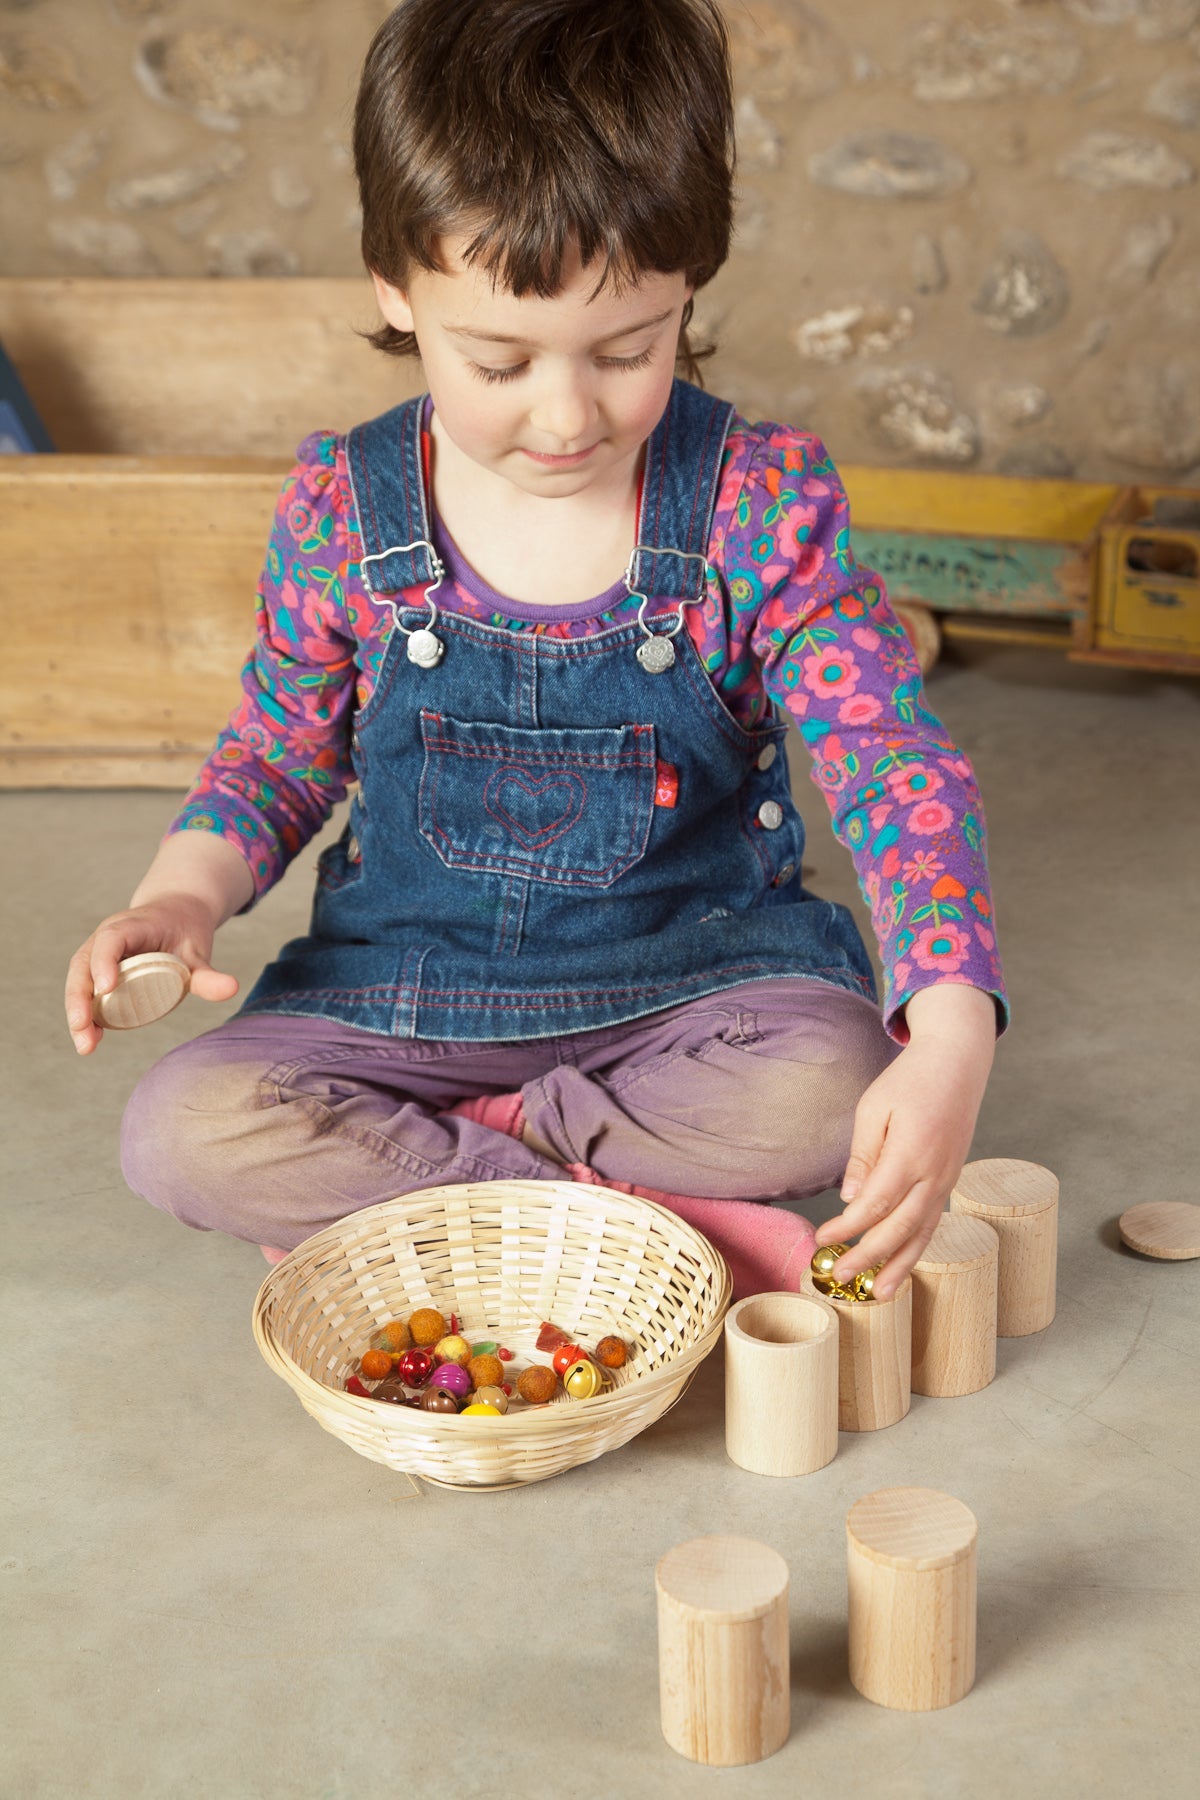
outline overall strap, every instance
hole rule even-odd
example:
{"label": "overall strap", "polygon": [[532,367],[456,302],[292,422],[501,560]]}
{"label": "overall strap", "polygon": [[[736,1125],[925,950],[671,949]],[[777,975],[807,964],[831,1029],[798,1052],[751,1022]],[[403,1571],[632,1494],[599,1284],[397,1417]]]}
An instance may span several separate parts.
{"label": "overall strap", "polygon": [[372,593],[387,593],[434,584],[442,574],[433,548],[421,463],[421,425],[424,396],[407,401],[371,421],[353,428],[347,436],[347,461],[359,527],[366,551],[362,561],[362,580]]}
{"label": "overall strap", "polygon": [[706,550],[715,506],[725,443],[735,409],[681,379],[674,380],[667,410],[649,439],[636,545],[627,579],[632,590],[650,598],[697,599],[704,592]]}

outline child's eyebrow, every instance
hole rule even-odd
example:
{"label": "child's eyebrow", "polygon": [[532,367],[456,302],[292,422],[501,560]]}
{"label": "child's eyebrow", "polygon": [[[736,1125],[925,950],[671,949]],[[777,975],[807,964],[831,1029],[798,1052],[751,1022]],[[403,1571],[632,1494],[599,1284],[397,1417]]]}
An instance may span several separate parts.
{"label": "child's eyebrow", "polygon": [[[529,347],[528,341],[509,335],[477,330],[473,328],[448,325],[444,329],[451,335],[465,336],[483,342]],[[672,308],[620,329],[597,341],[597,347],[612,342],[661,323],[674,315]]]}

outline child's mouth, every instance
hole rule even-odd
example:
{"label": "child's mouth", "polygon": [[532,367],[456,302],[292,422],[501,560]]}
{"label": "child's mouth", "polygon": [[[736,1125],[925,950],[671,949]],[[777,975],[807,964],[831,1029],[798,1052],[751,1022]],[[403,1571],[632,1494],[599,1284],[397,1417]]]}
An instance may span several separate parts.
{"label": "child's mouth", "polygon": [[592,454],[597,445],[593,444],[585,449],[568,455],[551,455],[526,449],[522,452],[539,464],[549,468],[567,468],[581,463]]}

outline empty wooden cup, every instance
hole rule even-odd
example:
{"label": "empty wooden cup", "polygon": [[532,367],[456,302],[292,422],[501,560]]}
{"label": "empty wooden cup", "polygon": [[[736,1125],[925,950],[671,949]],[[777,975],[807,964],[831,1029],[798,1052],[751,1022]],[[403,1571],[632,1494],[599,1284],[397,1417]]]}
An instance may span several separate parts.
{"label": "empty wooden cup", "polygon": [[950,1211],[983,1219],[996,1230],[999,1242],[997,1331],[1000,1336],[1017,1337],[1042,1331],[1055,1317],[1059,1182],[1051,1171],[1034,1163],[1008,1159],[985,1159],[966,1164],[951,1195]]}
{"label": "empty wooden cup", "polygon": [[860,1693],[877,1704],[904,1711],[932,1710],[952,1704],[968,1693],[974,1681],[976,1642],[976,1519],[962,1502],[936,1490],[913,1487],[880,1490],[857,1501],[847,1517],[850,1678]]}
{"label": "empty wooden cup", "polygon": [[734,1536],[710,1536],[690,1540],[665,1553],[656,1570],[662,1732],[669,1746],[694,1762],[723,1767],[765,1760],[786,1742],[790,1729],[790,1667],[787,1564],[777,1552],[758,1541]]}
{"label": "empty wooden cup", "polygon": [[977,1218],[946,1213],[913,1271],[912,1390],[926,1396],[949,1397],[971,1394],[988,1385],[995,1375],[998,1238],[992,1226]]}
{"label": "empty wooden cup", "polygon": [[799,1476],[826,1466],[836,1454],[838,1430],[838,1320],[831,1306],[814,1296],[780,1292],[759,1294],[739,1301],[726,1316],[726,1448],[731,1460],[748,1471],[775,1476]]}
{"label": "empty wooden cup", "polygon": [[[907,1278],[891,1299],[850,1302],[829,1298],[825,1300],[839,1319],[838,1426],[844,1432],[883,1429],[901,1420],[909,1411],[911,1400],[912,1278]],[[823,1298],[813,1284],[811,1271],[806,1271],[801,1284],[803,1294]]]}

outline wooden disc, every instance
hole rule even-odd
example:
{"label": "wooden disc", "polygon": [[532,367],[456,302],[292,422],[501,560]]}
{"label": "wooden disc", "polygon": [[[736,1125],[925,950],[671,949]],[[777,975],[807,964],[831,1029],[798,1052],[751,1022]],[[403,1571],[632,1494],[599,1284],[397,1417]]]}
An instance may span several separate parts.
{"label": "wooden disc", "polygon": [[739,1536],[716,1535],[689,1540],[668,1551],[657,1565],[656,1580],[658,1588],[691,1613],[719,1618],[727,1622],[753,1620],[771,1609],[788,1590],[788,1567],[780,1553],[760,1542]]}
{"label": "wooden disc", "polygon": [[191,972],[182,960],[166,952],[149,952],[125,959],[120,963],[116,986],[106,994],[95,996],[93,1002],[93,1022],[106,1029],[122,1030],[140,1027],[164,1017],[179,1005],[189,990]]}
{"label": "wooden disc", "polygon": [[933,1236],[915,1266],[918,1271],[939,1272],[972,1266],[998,1255],[998,1238],[995,1229],[985,1221],[971,1215],[946,1213],[941,1216]]}
{"label": "wooden disc", "polygon": [[953,1191],[952,1202],[957,1199],[971,1209],[1011,1218],[1031,1216],[1056,1205],[1059,1194],[1059,1182],[1051,1171],[1038,1164],[1012,1159],[985,1159],[965,1164]]}
{"label": "wooden disc", "polygon": [[977,1536],[976,1517],[964,1503],[941,1491],[919,1487],[901,1487],[876,1491],[855,1502],[846,1519],[849,1538],[868,1559],[887,1566],[929,1571],[956,1562],[969,1551]]}
{"label": "wooden disc", "polygon": [[1119,1228],[1122,1239],[1131,1248],[1146,1256],[1164,1260],[1182,1260],[1200,1257],[1200,1206],[1191,1203],[1172,1201],[1150,1201],[1131,1208],[1120,1216]]}

